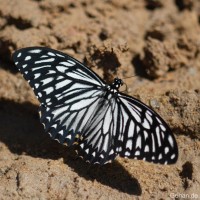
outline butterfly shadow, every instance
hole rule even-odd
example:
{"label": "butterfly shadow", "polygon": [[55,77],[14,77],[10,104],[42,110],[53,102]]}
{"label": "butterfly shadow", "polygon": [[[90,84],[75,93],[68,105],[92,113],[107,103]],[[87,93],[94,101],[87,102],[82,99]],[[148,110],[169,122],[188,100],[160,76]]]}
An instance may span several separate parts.
{"label": "butterfly shadow", "polygon": [[139,183],[119,162],[115,161],[112,163],[104,165],[105,166],[93,165],[87,163],[77,156],[74,147],[70,148],[60,144],[50,138],[44,131],[42,126],[39,122],[39,118],[37,110],[37,106],[30,103],[25,103],[21,104],[11,101],[3,99],[0,99],[0,141],[7,145],[7,146],[12,153],[20,155],[25,154],[30,156],[39,158],[56,160],[60,158],[63,158],[65,164],[69,166],[80,176],[87,180],[96,181],[125,193],[139,196],[142,192],[141,187]]}
{"label": "butterfly shadow", "polygon": [[[77,157],[77,159],[71,160],[73,159],[68,159],[67,156],[64,160],[65,163],[72,168],[79,174],[79,176],[83,177],[88,180],[95,181],[97,181],[103,184],[118,190],[122,192],[130,194],[139,196],[142,192],[139,182],[122,166],[119,162],[115,161],[111,163],[101,166],[97,164],[93,165],[84,161],[82,158]],[[74,159],[77,156],[73,156]]]}

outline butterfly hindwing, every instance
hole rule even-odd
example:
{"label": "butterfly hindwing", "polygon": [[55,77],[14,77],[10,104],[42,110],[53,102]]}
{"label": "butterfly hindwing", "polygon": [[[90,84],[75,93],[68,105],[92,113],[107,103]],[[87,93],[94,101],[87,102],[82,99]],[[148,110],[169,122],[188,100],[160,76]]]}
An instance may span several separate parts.
{"label": "butterfly hindwing", "polygon": [[145,160],[151,162],[163,164],[171,164],[175,163],[178,157],[178,150],[176,141],[169,127],[160,116],[147,106],[135,98],[119,93],[119,96],[112,95],[108,95],[97,111],[91,122],[91,124],[86,131],[84,131],[80,145],[80,153],[84,158],[92,163],[97,163],[104,164],[112,160],[118,155],[122,157],[134,158],[140,160]]}
{"label": "butterfly hindwing", "polygon": [[104,164],[110,161],[114,160],[114,159],[117,155],[117,153],[113,150],[115,149],[114,142],[117,133],[114,120],[117,120],[114,116],[114,109],[116,105],[116,100],[111,94],[107,96],[104,96],[99,103],[99,105],[95,112],[95,114],[90,123],[83,132],[82,136],[82,140],[80,141],[79,154],[86,160],[87,160],[92,163],[97,163]]}
{"label": "butterfly hindwing", "polygon": [[99,104],[99,95],[101,95],[101,91],[97,92],[93,92],[95,93],[91,99],[90,96],[80,101],[82,102],[76,103],[79,105],[73,104],[65,104],[53,107],[43,106],[45,105],[40,105],[39,112],[40,110],[40,120],[43,125],[44,125],[45,129],[45,131],[49,133],[53,139],[55,139],[61,143],[67,143],[65,144],[70,145],[77,141],[78,140],[82,133],[90,122],[95,114],[95,109],[98,108]]}
{"label": "butterfly hindwing", "polygon": [[120,116],[118,121],[120,132],[119,137],[115,146],[118,154],[123,157],[127,157],[132,158],[141,159],[156,163],[166,164],[170,164],[175,163],[178,157],[178,150],[176,141],[169,127],[163,119],[156,113],[147,106],[138,100],[132,97],[123,94],[119,94],[119,101],[120,99],[119,108],[120,111],[119,116]]}

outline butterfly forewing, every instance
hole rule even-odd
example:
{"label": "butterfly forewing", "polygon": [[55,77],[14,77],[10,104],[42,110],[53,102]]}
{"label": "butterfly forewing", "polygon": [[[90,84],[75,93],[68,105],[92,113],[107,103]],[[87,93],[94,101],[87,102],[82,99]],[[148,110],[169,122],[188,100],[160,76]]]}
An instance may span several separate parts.
{"label": "butterfly forewing", "polygon": [[101,79],[94,73],[78,61],[71,57],[58,51],[43,47],[29,47],[31,48],[26,48],[16,51],[13,55],[13,59],[16,65],[30,85],[34,90],[35,94],[41,103],[45,105],[51,106],[58,105],[66,103],[77,102],[82,99],[86,97],[91,96],[93,92],[92,90],[98,89],[105,85]]}

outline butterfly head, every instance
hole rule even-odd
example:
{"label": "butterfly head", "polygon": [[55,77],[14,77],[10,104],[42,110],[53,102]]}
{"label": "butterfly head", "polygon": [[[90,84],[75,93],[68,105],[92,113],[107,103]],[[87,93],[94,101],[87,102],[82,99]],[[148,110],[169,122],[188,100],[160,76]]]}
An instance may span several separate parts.
{"label": "butterfly head", "polygon": [[114,88],[118,90],[123,84],[123,81],[121,79],[117,78],[115,78],[112,84],[114,87]]}

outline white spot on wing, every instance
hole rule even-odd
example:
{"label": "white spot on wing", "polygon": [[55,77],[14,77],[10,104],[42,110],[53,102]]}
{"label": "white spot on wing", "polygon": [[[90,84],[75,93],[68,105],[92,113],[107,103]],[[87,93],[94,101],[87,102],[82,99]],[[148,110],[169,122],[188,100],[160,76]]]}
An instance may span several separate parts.
{"label": "white spot on wing", "polygon": [[165,147],[164,151],[166,155],[169,151],[169,147]]}
{"label": "white spot on wing", "polygon": [[60,135],[63,135],[64,131],[62,130],[58,132]]}
{"label": "white spot on wing", "polygon": [[170,158],[173,159],[175,158],[175,154],[172,154]]}
{"label": "white spot on wing", "polygon": [[55,54],[51,52],[46,53],[51,56],[55,56]]}
{"label": "white spot on wing", "polygon": [[101,153],[100,156],[103,160],[104,156],[103,153],[102,155]]}
{"label": "white spot on wing", "polygon": [[161,140],[159,127],[157,125],[156,130],[156,132],[158,144],[159,148],[161,145]]}
{"label": "white spot on wing", "polygon": [[158,157],[158,160],[161,160],[163,157],[161,153],[160,153]]}
{"label": "white spot on wing", "polygon": [[44,58],[49,57],[47,55],[43,55],[39,58]]}
{"label": "white spot on wing", "polygon": [[135,154],[137,156],[141,155],[140,154],[140,151],[136,151]]}
{"label": "white spot on wing", "polygon": [[161,125],[162,123],[158,117],[156,117],[157,120]]}
{"label": "white spot on wing", "polygon": [[138,125],[136,128],[137,133],[139,133],[140,129],[140,127]]}
{"label": "white spot on wing", "polygon": [[168,138],[168,140],[171,146],[174,147],[174,143],[173,139],[171,135],[169,135]]}
{"label": "white spot on wing", "polygon": [[146,113],[151,116],[152,116],[152,113],[148,110],[147,109]]}
{"label": "white spot on wing", "polygon": [[36,78],[40,77],[41,73],[37,73],[35,74],[34,75],[34,79],[38,79]]}
{"label": "white spot on wing", "polygon": [[125,154],[125,156],[130,156],[130,152],[126,151]]}
{"label": "white spot on wing", "polygon": [[108,109],[104,118],[103,128],[103,132],[104,134],[108,132],[111,122],[112,118],[111,113],[111,107],[108,108],[110,109]]}
{"label": "white spot on wing", "polygon": [[36,64],[47,62],[52,62],[56,59],[54,58],[48,58],[50,59],[38,60],[40,61],[35,61],[35,65]]}
{"label": "white spot on wing", "polygon": [[69,84],[70,83],[72,82],[69,80],[65,80],[63,81],[62,81],[56,84],[55,87],[57,89],[59,89]]}
{"label": "white spot on wing", "polygon": [[141,140],[141,136],[140,135],[137,137],[136,144],[136,149],[137,147],[141,148],[141,144],[142,144]]}
{"label": "white spot on wing", "polygon": [[152,117],[148,114],[151,112],[147,111],[146,111],[145,115],[150,124],[154,123],[153,122]]}
{"label": "white spot on wing", "polygon": [[108,146],[109,142],[109,135],[107,133],[104,140],[103,148],[102,149],[106,152],[108,150],[109,144]]}
{"label": "white spot on wing", "polygon": [[150,146],[146,145],[144,151],[145,152],[149,152],[149,147]]}
{"label": "white spot on wing", "polygon": [[35,85],[36,90],[39,86],[39,84],[37,82]]}
{"label": "white spot on wing", "polygon": [[164,141],[165,136],[163,132],[161,131],[162,138]]}
{"label": "white spot on wing", "polygon": [[84,151],[88,154],[89,153],[89,149],[87,149]]}
{"label": "white spot on wing", "polygon": [[71,140],[72,137],[70,133],[66,138]]}
{"label": "white spot on wing", "polygon": [[163,130],[161,131],[166,131],[166,129],[161,123],[160,128]]}
{"label": "white spot on wing", "polygon": [[27,64],[25,64],[21,66],[23,67],[21,68],[25,68],[27,65]]}
{"label": "white spot on wing", "polygon": [[41,66],[32,68],[32,71],[41,70],[39,69],[47,68],[51,68],[53,66],[49,65],[45,65]]}
{"label": "white spot on wing", "polygon": [[75,79],[80,80],[87,81],[91,83],[93,83],[97,85],[99,85],[99,82],[94,79],[88,79],[90,78],[86,79],[86,78],[81,76],[81,75],[76,74],[72,72],[68,72],[67,75],[72,78]]}
{"label": "white spot on wing", "polygon": [[51,117],[47,116],[46,118],[49,122],[51,119]]}
{"label": "white spot on wing", "polygon": [[59,63],[61,64],[68,67],[73,66],[77,63],[72,62],[72,63],[64,61]]}
{"label": "white spot on wing", "polygon": [[53,124],[52,127],[53,128],[57,128],[57,124]]}
{"label": "white spot on wing", "polygon": [[109,152],[109,156],[110,155],[114,154],[114,150],[113,149]]}
{"label": "white spot on wing", "polygon": [[46,99],[46,103],[50,102],[50,100],[52,99],[48,98]]}
{"label": "white spot on wing", "polygon": [[21,53],[22,52],[18,53],[17,57],[19,57],[23,54]]}
{"label": "white spot on wing", "polygon": [[32,49],[34,50],[29,50],[29,53],[40,53],[41,51],[41,49]]}
{"label": "white spot on wing", "polygon": [[57,53],[56,55],[60,57],[66,57],[62,55]]}
{"label": "white spot on wing", "polygon": [[132,150],[132,142],[134,142],[130,139],[129,139],[126,144],[126,148],[130,148],[128,149]]}
{"label": "white spot on wing", "polygon": [[56,66],[56,69],[60,72],[64,73],[67,68],[63,66]]}
{"label": "white spot on wing", "polygon": [[133,137],[134,132],[135,128],[135,124],[132,120],[130,123],[128,134],[129,139],[130,138]]}
{"label": "white spot on wing", "polygon": [[149,129],[150,129],[150,126],[147,120],[145,118],[144,121],[142,124],[144,128]]}
{"label": "white spot on wing", "polygon": [[57,73],[53,70],[48,70],[48,74],[54,74]]}
{"label": "white spot on wing", "polygon": [[58,76],[57,80],[63,79],[65,77],[63,76]]}
{"label": "white spot on wing", "polygon": [[55,79],[52,77],[48,77],[50,78],[47,78],[41,81],[43,84],[44,85],[45,85],[53,81]]}
{"label": "white spot on wing", "polygon": [[151,134],[152,142],[152,152],[155,152],[155,145],[154,136],[155,135]]}
{"label": "white spot on wing", "polygon": [[[133,116],[139,124],[140,122],[141,124],[141,119],[139,115],[129,106],[127,107],[130,109]],[[128,105],[128,104],[127,103],[127,105]]]}
{"label": "white spot on wing", "polygon": [[45,91],[47,95],[54,91],[54,88],[53,87],[49,87],[43,90]]}
{"label": "white spot on wing", "polygon": [[143,130],[145,131],[143,131],[145,140],[148,138],[148,134],[147,131]]}
{"label": "white spot on wing", "polygon": [[25,60],[30,60],[31,58],[31,56],[26,56]]}
{"label": "white spot on wing", "polygon": [[68,62],[75,65],[77,63],[71,60],[67,60]]}

